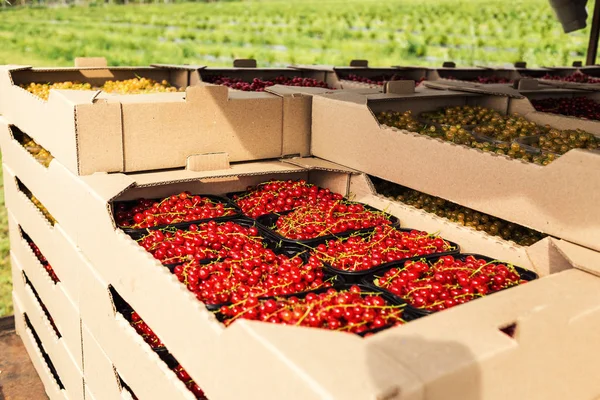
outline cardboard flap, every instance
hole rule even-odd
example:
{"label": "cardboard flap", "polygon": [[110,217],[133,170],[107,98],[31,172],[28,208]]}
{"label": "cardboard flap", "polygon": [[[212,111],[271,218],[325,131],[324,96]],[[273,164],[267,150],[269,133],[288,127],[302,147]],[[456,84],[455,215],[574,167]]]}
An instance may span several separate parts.
{"label": "cardboard flap", "polygon": [[235,59],[233,62],[233,67],[238,68],[256,68],[257,66],[257,61],[254,59]]}
{"label": "cardboard flap", "polygon": [[161,69],[183,70],[190,70],[188,71],[201,70],[206,68],[206,66],[204,65],[184,64],[180,65],[176,64],[150,64],[151,67]]}
{"label": "cardboard flap", "polygon": [[574,267],[581,270],[600,277],[600,253],[590,249],[559,239],[552,238],[552,243],[565,258],[569,260]]}
{"label": "cardboard flap", "polygon": [[76,57],[74,61],[74,66],[79,68],[94,67],[107,67],[108,65],[107,61],[105,57]]}
{"label": "cardboard flap", "polygon": [[20,71],[29,70],[33,69],[33,67],[29,65],[2,65],[4,66],[0,66],[0,70],[8,71],[12,72],[13,71]]}
{"label": "cardboard flap", "polygon": [[399,80],[397,81],[389,81],[385,82],[384,87],[384,93],[399,94],[409,94],[415,92],[415,80]]}
{"label": "cardboard flap", "polygon": [[93,104],[95,99],[102,91],[86,90],[61,90],[51,89],[48,99],[48,102],[58,101],[65,101],[74,104]]}
{"label": "cardboard flap", "polygon": [[515,80],[513,87],[520,91],[521,90],[538,90],[539,88],[539,83],[537,80],[533,79],[524,78],[522,79]]}
{"label": "cardboard flap", "polygon": [[80,179],[93,190],[89,189],[91,193],[105,201],[111,200],[135,185],[136,181],[134,177],[132,176],[119,173],[115,174],[100,173],[96,173],[91,175],[80,176]]}
{"label": "cardboard flap", "polygon": [[134,179],[138,187],[145,187],[156,186],[178,182],[183,182],[219,178],[223,178],[243,176],[263,175],[277,173],[288,173],[305,171],[308,169],[276,160],[274,161],[268,161],[231,164],[230,168],[208,171],[192,171],[181,169],[180,170],[148,172],[128,175]]}
{"label": "cardboard flap", "polygon": [[356,103],[362,105],[366,105],[368,100],[366,96],[358,92],[348,91],[344,90],[344,91],[335,92],[323,94],[318,96],[329,98],[335,100]]}
{"label": "cardboard flap", "polygon": [[359,171],[322,159],[314,157],[308,157],[304,158],[298,157],[293,158],[281,160],[283,162],[311,170],[315,169],[317,170],[321,170],[337,172],[350,173],[354,174],[359,173]]}
{"label": "cardboard flap", "polygon": [[355,60],[351,60],[349,66],[352,67],[363,67],[365,68],[369,66],[368,64],[368,60],[364,59],[359,59]]}
{"label": "cardboard flap", "polygon": [[431,81],[427,81],[423,82],[423,85],[429,88],[458,91],[501,96],[516,98],[525,98],[518,91],[506,85],[501,84],[499,85],[488,85],[455,81],[442,79],[443,80]]}
{"label": "cardboard flap", "polygon": [[230,168],[229,159],[228,153],[221,153],[199,154],[189,156],[186,161],[186,170],[191,171],[198,171],[196,172],[204,171],[225,170]]}

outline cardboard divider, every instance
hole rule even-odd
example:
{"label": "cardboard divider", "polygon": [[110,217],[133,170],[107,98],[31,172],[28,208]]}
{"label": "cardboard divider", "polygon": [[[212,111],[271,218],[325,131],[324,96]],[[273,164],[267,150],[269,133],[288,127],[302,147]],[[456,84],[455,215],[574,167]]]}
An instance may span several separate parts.
{"label": "cardboard divider", "polygon": [[[27,255],[33,264],[36,260],[40,266],[39,262],[20,233],[19,226],[26,233],[39,248],[55,271],[61,281],[59,285],[64,286],[64,291],[73,303],[77,303],[80,295],[79,272],[76,267],[79,255],[66,250],[74,245],[66,232],[60,224],[50,225],[41,212],[27,197],[24,193],[19,191],[16,185],[6,184],[4,188],[6,205],[9,210],[9,218],[12,250],[20,254],[23,258]],[[4,175],[7,182],[15,182],[16,178],[11,169],[4,164]]]}
{"label": "cardboard divider", "polygon": [[[93,393],[93,397],[99,399],[132,399],[132,397],[121,384],[118,373],[111,359],[96,340],[88,328],[83,323],[82,331],[84,354],[84,377],[86,393]],[[168,398],[179,399],[194,399],[185,392],[189,392],[185,387],[172,380],[172,375],[164,379],[163,374],[167,375],[171,374],[152,364],[164,363],[151,357],[137,359],[138,365],[138,374],[142,375],[148,372],[152,376],[158,371],[159,380],[151,383],[151,387],[146,389],[140,388],[142,392],[151,398],[159,393],[165,393],[165,389],[159,389],[155,393],[154,385],[174,385],[178,390],[167,390]],[[131,346],[138,347],[138,342],[134,343],[130,342]],[[135,375],[136,371],[129,371],[129,375]],[[141,352],[135,351],[133,351],[135,357]],[[120,356],[116,359],[120,362],[123,357]],[[132,389],[140,399],[137,390]]]}
{"label": "cardboard divider", "polygon": [[[61,338],[57,337],[48,318],[41,305],[36,298],[32,289],[25,281],[23,274],[24,270],[16,257],[12,256],[11,260],[13,272],[13,291],[18,299],[40,339],[44,349],[52,361],[65,388],[68,398],[76,400],[84,398],[83,389],[83,373],[81,367],[81,336],[78,331],[74,338],[69,330],[65,329],[64,321],[68,319],[76,320],[79,326],[79,315],[75,309],[66,307],[58,310],[53,307],[54,299],[47,299],[44,292],[44,287],[35,286],[51,317],[61,333]],[[68,343],[76,343],[79,347],[79,351],[73,355],[69,349]],[[33,278],[29,277],[34,285]]]}
{"label": "cardboard divider", "polygon": [[46,393],[51,400],[65,400],[70,399],[67,395],[66,390],[60,388],[45,360],[42,353],[35,340],[32,331],[26,325],[24,315],[26,311],[18,297],[13,292],[13,304],[15,319],[15,326],[17,334],[20,336],[22,341],[35,369],[37,372],[44,386]]}
{"label": "cardboard divider", "polygon": [[[25,276],[27,277],[52,318],[60,337],[58,337],[48,321],[47,328],[52,339],[49,343],[67,350],[76,368],[82,370],[81,333],[78,306],[74,304],[62,290],[60,283],[55,285],[50,281],[44,269],[39,264],[27,259],[19,259],[15,254],[11,252],[11,261],[13,265],[13,289],[24,301],[30,298],[23,293],[26,289]],[[34,304],[38,300],[33,297]]]}
{"label": "cardboard divider", "polygon": [[[107,384],[104,388],[97,386],[101,399],[120,390],[120,384],[114,370],[116,368],[139,398],[191,399],[195,398],[192,394],[150,347],[122,315],[117,312],[109,291],[109,285],[96,273],[91,265],[83,263],[79,267],[85,271],[86,278],[82,284],[88,294],[80,303],[83,326],[84,369],[86,377],[93,382],[99,380],[92,385]],[[202,349],[210,349],[210,344],[192,335],[188,344],[188,352],[195,357],[196,364],[203,364],[212,357],[208,352],[199,359],[196,352],[189,352],[189,348]],[[167,295],[160,290],[160,298],[170,300],[163,308],[169,309],[175,305]],[[189,335],[194,331],[188,331],[189,327],[179,324],[179,333]],[[105,359],[97,352],[99,346],[106,355]],[[156,310],[157,315],[163,310]]]}
{"label": "cardboard divider", "polygon": [[[458,398],[468,400],[482,399],[529,398],[559,399],[572,398],[594,398],[598,389],[589,383],[599,381],[597,355],[600,350],[599,344],[593,338],[600,325],[600,279],[593,279],[581,271],[571,270],[520,286],[413,322],[403,327],[386,331],[367,339],[373,347],[383,350],[398,362],[410,367],[424,383],[428,399]],[[516,328],[512,338],[499,329],[514,323]],[[548,382],[571,382],[574,386],[549,385]]]}
{"label": "cardboard divider", "polygon": [[[415,115],[443,106],[480,105],[493,108],[502,112],[518,111],[529,102],[523,99],[449,91],[432,91],[428,90],[408,95],[384,95],[368,96],[341,94],[316,96],[313,100],[312,154],[367,173],[468,207],[593,249],[600,250],[600,219],[595,218],[600,188],[600,181],[594,172],[600,167],[599,153],[577,149],[570,151],[547,166],[541,166],[431,138],[426,136],[379,125],[373,113],[392,109],[396,111],[414,110]],[[529,119],[534,113],[529,113],[524,116]]]}
{"label": "cardboard divider", "polygon": [[1,114],[39,143],[72,172],[83,175],[99,172],[124,172],[183,167],[189,155],[224,152],[228,154],[232,162],[276,158],[291,154],[308,155],[308,145],[311,96],[299,92],[278,95],[274,89],[269,93],[254,93],[231,91],[224,87],[204,84],[188,86],[185,93],[162,93],[131,95],[119,95],[77,90],[53,90],[46,102],[14,84],[13,75],[21,71],[17,68],[0,68],[0,106]]}

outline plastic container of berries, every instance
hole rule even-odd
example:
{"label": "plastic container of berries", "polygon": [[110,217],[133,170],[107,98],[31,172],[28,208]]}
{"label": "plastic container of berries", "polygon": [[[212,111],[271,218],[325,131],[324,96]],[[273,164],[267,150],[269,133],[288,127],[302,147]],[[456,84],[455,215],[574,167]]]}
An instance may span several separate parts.
{"label": "plastic container of berries", "polygon": [[[379,270],[377,273],[369,275],[363,278],[362,283],[366,286],[374,290],[379,290],[384,292],[388,295],[393,297],[398,301],[403,301],[407,304],[405,313],[407,318],[414,319],[432,314],[442,310],[433,310],[422,307],[416,306],[414,302],[400,295],[394,293],[386,288],[380,286],[376,283],[379,278],[383,277],[384,273],[396,267],[392,267],[385,270]],[[511,265],[517,276],[520,282],[510,286],[488,292],[475,298],[476,294],[471,295],[473,298],[465,302],[476,300],[478,298],[493,294],[519,285],[521,281],[532,281],[539,278],[538,274],[534,272],[518,266]],[[485,256],[478,254],[470,254],[461,254],[453,256],[454,260],[459,260],[463,263],[469,257],[473,257],[477,260],[485,260],[484,266],[493,265],[509,265],[511,264]],[[430,269],[435,264],[441,259],[447,256],[440,256],[425,261]],[[450,308],[460,304],[455,304],[445,308]],[[457,296],[463,296],[466,294],[462,293]],[[481,270],[482,266],[477,269]],[[490,281],[494,279],[490,277]]]}
{"label": "plastic container of berries", "polygon": [[[278,219],[287,217],[296,210],[292,210],[276,214],[267,214],[257,218],[258,223],[262,225],[265,230],[266,234],[269,238],[281,243],[283,245],[293,247],[313,247],[326,240],[346,237],[358,233],[367,233],[373,231],[377,225],[367,228],[353,229],[349,229],[338,233],[312,237],[308,239],[296,239],[285,237],[276,230]],[[390,226],[400,228],[400,220],[396,217],[365,204],[359,203],[367,211],[383,215],[386,221],[389,221]]]}
{"label": "plastic container of berries", "polygon": [[[211,220],[218,224],[232,223],[247,228],[255,227],[258,231],[258,236],[255,238],[259,238],[264,242],[266,246],[274,250],[276,247],[280,247],[278,242],[271,238],[266,228],[261,225],[256,221],[242,216],[240,217],[217,221],[218,220]],[[148,231],[149,230],[130,232],[127,234],[133,239],[140,242],[149,235],[153,235],[153,232],[159,230],[163,232],[174,232],[178,230],[184,230],[195,224],[189,224],[189,226],[181,227],[173,226],[169,226]],[[204,264],[216,261],[222,261],[223,257],[215,256],[217,257],[207,257],[196,261]],[[163,263],[163,266],[167,268],[172,272],[176,266],[185,263],[185,261],[180,261],[182,262]],[[212,221],[205,221],[195,225],[201,226]],[[285,250],[291,253],[297,253],[298,250],[293,249],[291,250]]]}
{"label": "plastic container of berries", "polygon": [[[396,266],[402,265],[406,262],[424,259],[435,259],[447,255],[455,255],[460,253],[460,246],[456,243],[447,240],[440,237],[444,244],[446,251],[402,258],[377,265],[367,269],[359,270],[354,270],[337,268],[331,264],[322,260],[325,267],[329,272],[342,276],[348,282],[358,282],[363,283],[364,277],[377,274],[380,271],[387,270]],[[415,230],[408,228],[393,228],[403,232],[410,232]],[[348,237],[334,239],[332,240],[346,241],[353,236],[346,236]],[[331,239],[323,240],[315,246],[315,248],[321,244],[327,244]]]}
{"label": "plastic container of berries", "polygon": [[[182,228],[186,228],[193,224],[198,224],[210,221],[225,221],[243,217],[242,213],[239,207],[229,199],[223,196],[203,194],[191,194],[190,198],[199,197],[203,202],[205,198],[208,204],[213,204],[218,207],[220,205],[223,207],[224,215],[205,218],[201,218],[190,220],[181,220],[182,218],[173,218],[174,221],[169,223],[157,223],[151,226],[137,227],[131,227],[136,224],[139,225],[136,221],[132,221],[132,225],[120,223],[120,219],[118,218],[119,208],[131,209],[135,207],[139,200],[135,200],[116,202],[113,204],[115,219],[117,226],[132,237],[136,235],[143,234],[151,230],[155,230],[168,227]],[[169,200],[169,198],[163,199],[150,199],[147,201],[158,202]],[[147,225],[147,221],[143,221],[143,225]],[[175,211],[173,214],[182,212]]]}
{"label": "plastic container of berries", "polygon": [[[313,289],[273,296],[266,295],[256,297],[259,299],[266,299],[278,297],[293,297],[291,296],[302,297],[308,293],[318,291],[324,291],[330,287],[336,287],[346,285],[347,283],[343,276],[334,273],[328,270],[325,264],[323,264],[323,286]],[[281,247],[273,251],[279,255],[284,255],[290,258],[299,257],[302,261],[303,265],[307,264],[310,256],[309,250],[298,251],[298,249]],[[204,303],[205,307],[210,311],[215,311],[224,306],[229,306],[233,304],[232,302],[224,302],[226,303],[212,304]],[[210,260],[206,262],[202,262],[201,265],[208,265],[217,261]]]}
{"label": "plastic container of berries", "polygon": [[[338,291],[350,291],[354,287],[358,287],[361,291],[361,295],[375,295],[381,297],[385,302],[384,307],[395,306],[399,309],[402,309],[402,322],[408,322],[416,318],[413,313],[408,317],[404,315],[407,306],[405,302],[385,292],[371,286],[362,284],[350,284],[349,283],[336,285],[331,287],[326,287],[313,290],[302,293],[279,296],[275,296],[258,299],[259,302],[265,302],[271,300],[280,301],[284,301],[293,297],[299,299],[304,299],[310,294],[321,294],[325,293],[331,289]],[[396,325],[393,322],[376,328],[366,330],[356,334],[363,337],[369,335],[388,329]],[[213,311],[218,320],[225,324],[228,319],[223,313],[221,308]],[[326,327],[315,327],[318,329],[329,329]]]}

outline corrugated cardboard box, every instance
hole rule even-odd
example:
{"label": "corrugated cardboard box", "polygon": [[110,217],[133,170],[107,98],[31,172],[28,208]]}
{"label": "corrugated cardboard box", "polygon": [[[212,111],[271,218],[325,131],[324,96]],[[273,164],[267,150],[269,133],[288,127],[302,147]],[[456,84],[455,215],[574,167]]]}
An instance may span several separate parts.
{"label": "corrugated cardboard box", "polygon": [[417,82],[427,77],[428,69],[423,67],[396,66],[390,67],[369,67],[368,60],[352,60],[349,66],[305,65],[293,65],[289,67],[301,70],[308,70],[319,71],[327,74],[331,86],[347,90],[357,90],[372,89],[380,93],[383,89],[382,85],[373,84],[352,80],[350,75],[355,75],[359,77],[377,81],[402,80],[413,80]]}
{"label": "corrugated cardboard box", "polygon": [[227,77],[236,79],[240,79],[246,82],[251,82],[256,78],[267,80],[272,80],[278,77],[282,77],[291,78],[298,77],[315,79],[326,83],[332,89],[340,89],[342,88],[332,71],[326,69],[320,70],[308,68],[296,68],[292,67],[272,68],[263,68],[257,67],[257,61],[253,59],[235,59],[232,67],[205,67],[200,70],[201,79],[206,82],[211,82],[217,77]]}
{"label": "corrugated cardboard box", "polygon": [[[117,95],[94,91],[52,90],[46,102],[17,85],[39,79],[54,81],[91,75],[89,80],[100,81],[121,77],[120,73],[133,74],[137,69],[120,70],[99,68],[57,70],[35,69],[28,67],[6,66],[0,69],[0,113],[46,148],[71,171],[81,175],[97,172],[127,172],[187,166],[208,154],[220,153],[220,157],[230,162],[274,158],[292,154],[307,155],[310,117],[310,96],[284,89],[280,94],[277,87],[272,87],[269,93],[252,93],[231,91],[224,87],[201,84],[196,70],[184,72],[188,78],[182,87],[188,86],[186,92],[127,95]],[[165,68],[142,71],[168,74],[183,70]]]}
{"label": "corrugated cardboard box", "polygon": [[[317,96],[313,100],[312,154],[370,174],[492,215],[600,251],[600,219],[595,218],[600,192],[600,176],[596,172],[600,166],[600,156],[596,151],[572,150],[547,166],[541,166],[478,150],[413,133],[381,126],[373,113],[390,110],[401,111],[412,110],[415,115],[444,106],[479,105],[510,113],[519,112],[531,120],[542,122],[547,114],[538,115],[526,99],[516,99],[514,94],[507,96],[482,95],[464,92],[430,90],[406,94],[384,94],[367,96],[345,93]],[[575,128],[570,118],[564,118]],[[552,116],[552,124],[556,119],[560,116]],[[483,89],[467,89],[479,92]]]}

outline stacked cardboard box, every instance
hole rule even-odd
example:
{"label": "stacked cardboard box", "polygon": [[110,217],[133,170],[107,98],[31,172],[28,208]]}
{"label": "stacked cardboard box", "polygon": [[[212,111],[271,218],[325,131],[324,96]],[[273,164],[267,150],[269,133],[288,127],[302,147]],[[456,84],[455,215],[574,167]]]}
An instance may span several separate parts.
{"label": "stacked cardboard box", "polygon": [[[58,126],[74,126],[88,117],[88,128],[75,132],[101,144],[102,127],[86,130],[105,117],[98,105],[69,105],[64,113],[49,114],[44,110],[60,92],[39,104],[36,124],[19,117],[27,109],[5,106],[26,97],[14,87],[13,94],[2,91],[4,118],[0,118],[0,145],[2,149],[6,203],[9,210],[15,310],[18,330],[51,398],[114,399],[194,399],[193,395],[163,359],[136,333],[119,304],[123,299],[137,312],[210,399],[487,399],[591,399],[598,395],[600,342],[594,339],[600,327],[600,225],[593,213],[600,184],[594,170],[597,154],[573,150],[547,167],[531,165],[378,125],[373,112],[390,108],[423,111],[442,105],[478,104],[539,118],[525,99],[481,93],[430,89],[410,94],[327,93],[307,98],[310,112],[298,114],[288,107],[274,117],[279,123],[292,115],[306,127],[289,137],[294,143],[312,143],[302,157],[277,158],[287,152],[274,152],[271,160],[252,152],[230,165],[221,159],[190,164],[184,169],[157,170],[164,166],[181,167],[187,164],[169,160],[168,140],[190,123],[183,111],[176,120],[163,120],[162,131],[136,117],[121,131],[124,147],[132,130],[167,141],[132,153],[138,167],[101,170],[103,166],[123,163],[123,151],[107,151],[103,162],[94,164],[94,146],[82,151],[82,142],[60,142]],[[404,226],[435,232],[461,245],[461,250],[495,257],[536,271],[542,279],[364,338],[344,333],[239,320],[227,329],[160,263],[115,225],[113,210],[114,201],[165,196],[187,190],[195,193],[220,194],[237,191],[267,180],[302,178],[398,216]],[[526,247],[472,230],[381,196],[365,172],[540,230],[553,236]],[[247,136],[257,109],[242,107],[236,113],[242,122],[234,136],[226,137],[231,125],[217,118],[211,130],[204,126],[186,139],[190,153],[206,154],[203,139],[224,131],[225,139],[213,151],[271,145],[276,135]],[[153,94],[150,103],[120,95],[117,106],[124,117],[128,104],[145,105],[160,116],[175,112],[168,102],[156,104]],[[56,157],[45,166],[23,147],[22,133],[28,134]],[[188,88],[186,102],[193,98],[200,104],[209,103],[218,89]],[[42,254],[59,280],[55,282],[38,254]]]}

